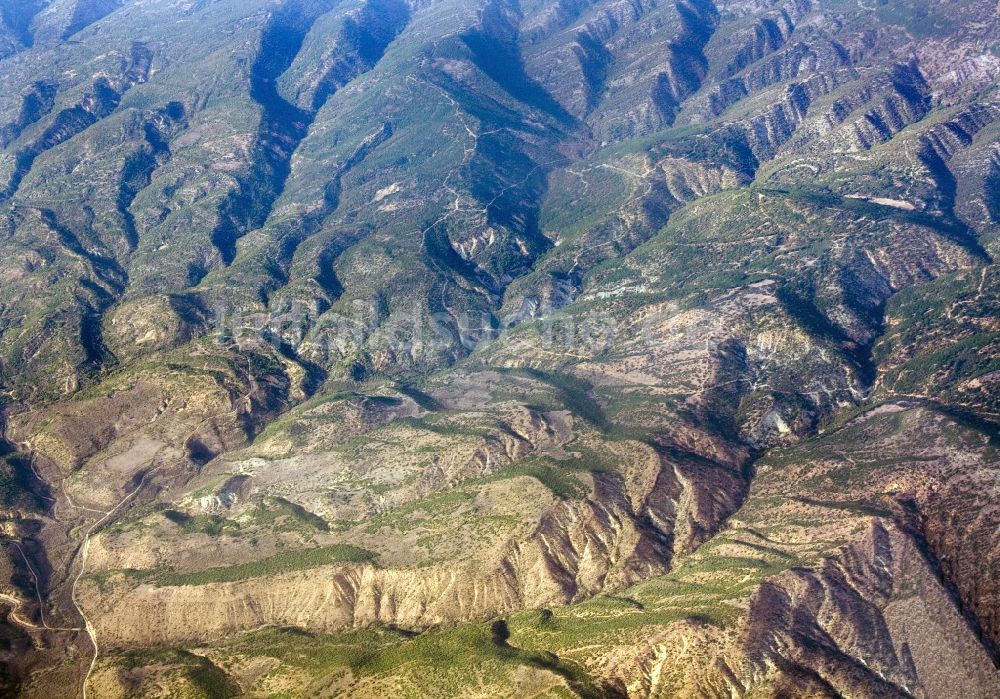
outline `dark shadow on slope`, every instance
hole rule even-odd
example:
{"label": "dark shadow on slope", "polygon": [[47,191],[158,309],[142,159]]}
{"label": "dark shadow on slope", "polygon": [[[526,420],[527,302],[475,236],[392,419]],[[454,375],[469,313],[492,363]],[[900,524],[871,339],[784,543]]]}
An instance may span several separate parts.
{"label": "dark shadow on slope", "polygon": [[50,113],[54,106],[57,87],[56,83],[45,81],[37,81],[31,85],[29,89],[22,97],[22,101],[18,116],[16,119],[0,127],[0,148],[5,148],[16,140],[26,128],[34,124]]}
{"label": "dark shadow on slope", "polygon": [[943,207],[951,220],[944,222],[926,214],[911,214],[922,224],[931,227],[953,242],[961,246],[981,260],[989,263],[993,260],[980,243],[974,231],[956,215],[954,210],[958,187],[957,181],[944,159],[930,144],[925,142],[918,153],[919,159],[930,172],[943,201]]}
{"label": "dark shadow on slope", "polygon": [[[552,242],[542,233],[540,225],[540,204],[546,192],[548,167],[537,163],[522,149],[520,141],[509,132],[482,135],[477,139],[475,156],[470,164],[471,194],[486,206],[487,220],[490,225],[501,226],[518,234],[526,249],[530,263],[552,247]],[[510,266],[501,264],[498,271],[516,273],[519,260],[511,260]]]}
{"label": "dark shadow on slope", "polygon": [[600,683],[591,678],[583,668],[575,663],[561,658],[555,654],[547,651],[531,651],[518,648],[509,644],[510,632],[506,620],[496,620],[491,627],[491,639],[498,652],[526,665],[532,666],[555,673],[564,679],[573,693],[581,699],[623,699],[628,695],[619,689],[605,683]]}
{"label": "dark shadow on slope", "polygon": [[104,343],[102,326],[104,314],[120,297],[128,283],[128,276],[115,259],[87,249],[72,230],[60,223],[55,212],[41,209],[41,217],[46,226],[55,233],[61,244],[69,252],[87,261],[93,278],[86,276],[82,277],[75,292],[75,299],[78,305],[80,324],[80,344],[85,353],[89,370],[97,370],[114,361],[114,356]]}
{"label": "dark shadow on slope", "polygon": [[443,410],[444,406],[432,396],[409,384],[401,384],[396,387],[400,393],[410,398],[423,410],[429,412],[435,412]]}
{"label": "dark shadow on slope", "polygon": [[1000,425],[993,419],[988,419],[971,411],[936,401],[931,400],[924,402],[927,406],[965,428],[978,432],[988,438],[990,444],[995,447],[1000,447]]}
{"label": "dark shadow on slope", "polygon": [[[343,164],[336,171],[334,176],[324,189],[323,205],[317,210],[297,221],[295,229],[285,235],[282,241],[282,261],[290,262],[301,243],[319,231],[340,205],[343,178],[366,159],[370,153],[390,138],[393,133],[393,126],[386,121],[381,128],[366,138]],[[335,271],[335,264],[343,253],[370,233],[369,227],[358,227],[345,232],[339,232],[321,251],[317,261],[318,271],[314,278],[326,295],[330,304],[344,292]],[[288,273],[284,268],[276,270],[275,279],[281,283],[288,283]],[[271,289],[264,289],[265,296]]]}
{"label": "dark shadow on slope", "polygon": [[64,41],[92,24],[102,19],[124,5],[124,0],[77,0],[70,23],[65,30],[62,36]]}
{"label": "dark shadow on slope", "polygon": [[250,171],[220,206],[220,220],[211,237],[225,265],[229,266],[235,260],[237,241],[247,233],[264,225],[276,201],[283,193],[290,171],[291,158],[309,130],[317,112],[338,88],[374,66],[390,43],[409,20],[409,11],[399,0],[369,0],[357,16],[346,21],[340,39],[346,48],[320,80],[308,110],[292,104],[279,93],[276,82],[291,66],[300,51],[307,34],[317,19],[338,4],[334,0],[296,0],[282,6],[274,12],[263,33],[257,57],[251,69],[250,96],[263,109],[252,153]]}
{"label": "dark shadow on slope", "polygon": [[816,338],[834,340],[854,367],[862,384],[866,388],[871,386],[876,376],[877,368],[873,358],[871,344],[861,345],[852,338],[841,328],[829,320],[816,304],[812,291],[796,288],[791,285],[784,285],[776,290],[776,297],[788,314],[797,321],[806,332]]}
{"label": "dark shadow on slope", "polygon": [[34,143],[17,153],[15,157],[15,166],[7,186],[0,194],[0,202],[7,201],[15,195],[21,183],[39,156],[85,130],[102,118],[112,113],[118,106],[121,96],[111,85],[107,79],[101,77],[92,87],[93,92],[87,95],[80,103],[60,112],[52,123]]}
{"label": "dark shadow on slope", "polygon": [[27,602],[26,616],[34,623],[40,624],[42,620],[37,601],[40,596],[42,600],[49,599],[54,585],[58,585],[58,581],[53,579],[55,571],[50,563],[48,553],[41,537],[42,531],[41,519],[23,519],[18,526],[19,539],[15,540],[7,538],[3,540],[6,555],[12,568],[10,580],[18,591],[21,598]]}
{"label": "dark shadow on slope", "polygon": [[587,90],[586,101],[586,110],[588,114],[596,108],[605,90],[609,68],[613,58],[611,53],[601,41],[588,29],[578,32],[573,50],[580,65]]}
{"label": "dark shadow on slope", "polygon": [[7,409],[0,401],[0,505],[7,509],[21,509],[47,513],[51,511],[53,500],[51,488],[47,482],[38,477],[32,467],[30,456],[18,451],[17,446],[7,439]]}
{"label": "dark shadow on slope", "polygon": [[927,227],[952,242],[964,248],[967,252],[985,262],[992,259],[979,242],[974,230],[954,215],[952,208],[957,185],[951,172],[944,161],[932,148],[922,148],[918,154],[926,166],[930,169],[943,196],[943,205],[945,216],[936,215],[922,211],[908,211],[870,201],[845,197],[827,192],[805,188],[779,189],[762,187],[761,192],[797,198],[822,207],[855,211],[874,220],[894,220]]}
{"label": "dark shadow on slope", "polygon": [[125,92],[135,85],[147,80],[153,54],[146,46],[137,43],[132,45],[130,66],[118,85],[103,76],[93,83],[92,89],[78,104],[59,112],[51,124],[32,144],[19,151],[15,157],[15,166],[6,188],[0,191],[0,204],[8,201],[16,194],[24,178],[30,171],[39,156],[74,137],[116,110]]}
{"label": "dark shadow on slope", "polygon": [[3,0],[0,4],[0,19],[10,31],[23,48],[31,48],[34,43],[34,37],[31,31],[31,24],[35,16],[48,4],[42,0]]}
{"label": "dark shadow on slope", "polygon": [[241,179],[237,189],[226,198],[220,207],[220,221],[210,237],[227,267],[236,257],[236,241],[247,232],[264,224],[274,202],[282,192],[290,170],[290,161],[295,149],[308,132],[312,115],[283,99],[277,88],[277,80],[291,65],[309,29],[320,14],[332,8],[335,3],[329,0],[306,14],[298,1],[284,5],[274,12],[264,31],[256,59],[251,69],[250,82],[250,97],[261,107],[262,115],[252,154],[249,174]]}
{"label": "dark shadow on slope", "polygon": [[517,27],[512,24],[509,15],[519,13],[516,3],[508,7],[502,0],[494,0],[486,5],[481,13],[479,25],[462,33],[459,38],[471,53],[471,58],[474,65],[516,100],[541,111],[568,125],[574,124],[575,120],[542,86],[528,75],[517,42]]}
{"label": "dark shadow on slope", "polygon": [[447,271],[475,286],[481,285],[491,288],[492,286],[488,280],[484,279],[475,265],[462,257],[453,247],[447,233],[446,227],[441,224],[428,227],[424,233],[424,249],[434,265],[441,272]]}
{"label": "dark shadow on slope", "polygon": [[692,0],[675,4],[681,21],[681,30],[676,38],[669,43],[667,49],[670,72],[659,75],[652,89],[651,98],[666,123],[672,124],[684,99],[696,92],[700,88],[708,70],[708,61],[704,53],[704,48],[714,33],[718,22],[718,12],[711,0]]}
{"label": "dark shadow on slope", "polygon": [[320,389],[326,380],[327,376],[326,370],[318,364],[301,356],[296,347],[281,337],[278,333],[266,329],[262,332],[264,339],[268,342],[283,356],[290,361],[296,364],[303,370],[304,374],[300,387],[305,396],[311,397]]}
{"label": "dark shadow on slope", "polygon": [[[370,153],[393,135],[392,125],[387,122],[363,141],[345,162],[336,169],[331,180],[324,187],[322,204],[306,214],[270,225],[266,230],[268,239],[265,244],[236,260],[230,270],[230,275],[237,278],[246,273],[250,275],[244,286],[256,285],[257,294],[262,304],[269,305],[272,293],[290,282],[292,262],[300,244],[320,231],[339,206],[344,177],[367,158]],[[313,278],[327,297],[318,301],[327,308],[340,296],[343,290],[335,271],[335,263],[344,252],[371,233],[371,225],[359,225],[335,231],[324,244],[316,259],[316,272]]]}
{"label": "dark shadow on slope", "polygon": [[[595,0],[556,0],[550,4],[554,5],[553,12],[554,17],[543,25],[535,28],[522,36],[527,43],[534,44],[549,38],[556,33],[569,27],[579,19],[584,10],[589,8],[596,4]],[[633,7],[633,12],[637,13],[641,11],[641,7],[637,2]]]}
{"label": "dark shadow on slope", "polygon": [[985,203],[991,219],[994,223],[1000,223],[1000,153],[994,153],[991,158],[988,170],[983,183],[983,191]]}
{"label": "dark shadow on slope", "polygon": [[390,44],[409,22],[411,8],[402,0],[369,0],[354,17],[346,19],[337,44],[345,47],[319,82],[311,102],[312,111],[318,111],[335,92],[359,75],[372,69],[382,57]]}
{"label": "dark shadow on slope", "polygon": [[934,573],[938,581],[947,591],[949,597],[995,665],[1000,669],[1000,649],[995,642],[986,631],[975,610],[963,597],[958,584],[962,579],[956,577],[952,561],[948,560],[947,550],[943,552],[943,558],[927,538],[926,518],[915,501],[906,496],[902,496],[895,499],[901,511],[894,519],[895,523],[912,537],[917,549],[927,565]]}
{"label": "dark shadow on slope", "polygon": [[170,149],[164,134],[176,124],[183,123],[185,114],[184,106],[178,102],[173,102],[149,117],[142,125],[145,143],[139,150],[126,158],[122,170],[116,202],[116,207],[122,219],[129,245],[133,250],[138,246],[139,238],[134,216],[130,208],[137,195],[151,184],[154,171],[171,157]]}
{"label": "dark shadow on slope", "polygon": [[721,79],[730,78],[738,74],[751,64],[782,47],[786,40],[785,34],[775,20],[766,17],[756,21],[752,28],[752,35],[720,73]]}

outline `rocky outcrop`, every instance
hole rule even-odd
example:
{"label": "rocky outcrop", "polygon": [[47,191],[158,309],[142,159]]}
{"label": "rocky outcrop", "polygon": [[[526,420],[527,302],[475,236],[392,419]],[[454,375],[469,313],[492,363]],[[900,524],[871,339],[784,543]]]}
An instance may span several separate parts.
{"label": "rocky outcrop", "polygon": [[810,0],[800,0],[757,19],[748,27],[737,33],[734,39],[735,50],[733,55],[721,69],[720,76],[724,79],[729,78],[739,73],[752,64],[781,49],[795,30],[796,24],[812,7]]}
{"label": "rocky outcrop", "polygon": [[991,659],[978,642],[975,635],[913,540],[893,525],[872,520],[861,541],[847,546],[818,567],[793,569],[767,580],[750,598],[746,615],[734,637],[693,622],[655,635],[634,659],[620,661],[614,671],[631,696],[665,697],[704,694],[773,695],[788,691],[824,696],[907,697],[991,697],[1000,680]]}
{"label": "rocky outcrop", "polygon": [[[646,451],[647,465],[638,467],[635,482],[610,475],[595,475],[585,500],[555,500],[526,540],[511,543],[492,557],[477,557],[474,563],[416,568],[385,569],[368,565],[314,569],[237,582],[178,586],[128,585],[106,592],[89,585],[87,608],[97,618],[100,637],[115,647],[181,642],[223,636],[269,624],[289,624],[321,632],[381,624],[421,630],[444,622],[489,617],[528,607],[568,604],[604,590],[619,589],[651,575],[666,572],[675,553],[690,550],[710,535],[718,521],[737,506],[742,481],[738,473]],[[138,609],[142,619],[156,619],[156,624],[131,624]]]}
{"label": "rocky outcrop", "polygon": [[699,89],[707,71],[707,60],[703,51],[717,24],[717,9],[707,0],[699,0],[690,4],[681,3],[676,6],[681,20],[681,32],[667,47],[668,57],[665,71],[658,74],[651,90],[651,100],[666,124],[672,124],[682,101]]}

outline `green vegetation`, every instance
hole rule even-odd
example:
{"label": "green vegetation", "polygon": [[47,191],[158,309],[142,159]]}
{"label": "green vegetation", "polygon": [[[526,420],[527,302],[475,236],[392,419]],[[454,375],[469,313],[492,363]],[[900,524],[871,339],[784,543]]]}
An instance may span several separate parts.
{"label": "green vegetation", "polygon": [[325,520],[297,504],[280,497],[274,497],[260,503],[250,514],[251,521],[256,525],[269,526],[274,532],[293,531],[306,535],[318,532],[330,532],[330,526]]}
{"label": "green vegetation", "polygon": [[[179,649],[142,649],[129,651],[115,658],[114,666],[120,668],[124,671],[139,670],[146,667],[153,666],[169,668],[172,675],[185,681],[197,695],[206,699],[228,699],[242,695],[239,687],[229,679],[226,673],[204,656],[198,655]],[[100,666],[107,667],[111,665],[105,661]]]}
{"label": "green vegetation", "polygon": [[[765,3],[560,1],[250,0],[167,2],[0,0],[0,491],[9,593],[23,596],[25,617],[70,619],[83,606],[99,637],[98,668],[110,694],[209,695],[612,695],[658,676],[665,696],[679,656],[694,668],[686,694],[890,694],[961,677],[909,638],[921,624],[879,623],[884,587],[914,595],[947,580],[946,594],[922,600],[931,618],[968,617],[947,634],[971,669],[977,651],[1000,643],[995,587],[993,480],[1000,421],[1000,182],[996,4],[982,0],[879,0]],[[409,591],[419,589],[428,630],[372,629],[329,635],[271,628],[219,641],[213,630],[258,624],[228,607],[224,623],[194,618],[156,632],[201,647],[125,652],[151,638],[137,623],[106,628],[104,614],[199,594],[172,588],[259,579],[246,594],[284,573],[309,581],[336,565],[389,566],[378,591],[363,590],[355,621],[412,619]],[[842,572],[866,557],[880,525],[893,551],[875,591],[862,575],[848,575],[867,607],[856,619],[835,591],[796,587],[804,606],[746,625],[751,597],[765,584],[819,575],[844,546],[856,546]],[[0,694],[57,695],[90,658],[34,632],[36,644],[0,643]],[[688,646],[767,648],[767,658],[695,657],[662,650],[675,630]],[[510,565],[497,586],[459,572],[496,570],[498,558]],[[519,606],[508,618],[451,625],[450,621]],[[920,577],[921,556],[898,557],[904,544],[926,555],[934,575]],[[784,616],[820,630],[780,628]],[[886,650],[912,647],[915,663]],[[519,609],[572,599],[564,608]],[[967,626],[983,635],[960,645]]]}
{"label": "green vegetation", "polygon": [[205,514],[191,515],[175,510],[165,510],[162,514],[167,519],[176,525],[184,534],[202,533],[212,536],[228,535],[233,536],[239,534],[240,526],[238,522],[216,515]]}
{"label": "green vegetation", "polygon": [[301,669],[316,678],[339,671],[348,671],[354,681],[370,678],[397,677],[396,697],[454,696],[477,682],[512,689],[508,684],[510,672],[521,665],[549,671],[566,680],[578,697],[605,697],[603,689],[580,665],[549,653],[517,648],[509,645],[505,622],[472,623],[415,635],[381,629],[374,629],[333,636],[307,634],[290,629],[267,629],[239,637],[221,649],[229,657],[253,657],[263,655],[279,659],[289,669]]}
{"label": "green vegetation", "polygon": [[953,31],[955,27],[956,17],[951,13],[942,12],[942,7],[933,1],[923,0],[891,0],[877,4],[876,14],[881,21],[901,26],[918,38],[926,38],[944,35]]}
{"label": "green vegetation", "polygon": [[279,574],[305,570],[327,565],[374,562],[377,558],[374,553],[358,547],[346,544],[339,544],[329,546],[285,551],[261,560],[247,563],[211,568],[185,573],[168,572],[155,574],[151,581],[158,586],[203,585],[213,583],[233,582]]}
{"label": "green vegetation", "polygon": [[388,527],[404,532],[409,530],[416,526],[423,520],[440,517],[446,517],[453,514],[474,497],[471,493],[464,490],[456,489],[437,494],[403,505],[371,518],[367,521],[366,528],[370,533],[375,533],[384,527]]}

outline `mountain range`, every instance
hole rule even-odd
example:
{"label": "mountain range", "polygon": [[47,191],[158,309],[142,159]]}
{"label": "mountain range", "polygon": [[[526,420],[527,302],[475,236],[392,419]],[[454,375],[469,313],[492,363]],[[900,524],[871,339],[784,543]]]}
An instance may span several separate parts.
{"label": "mountain range", "polygon": [[1000,9],[986,0],[2,0],[0,7],[0,574],[0,694],[30,697],[871,697],[988,699],[1000,695],[1000,166]]}

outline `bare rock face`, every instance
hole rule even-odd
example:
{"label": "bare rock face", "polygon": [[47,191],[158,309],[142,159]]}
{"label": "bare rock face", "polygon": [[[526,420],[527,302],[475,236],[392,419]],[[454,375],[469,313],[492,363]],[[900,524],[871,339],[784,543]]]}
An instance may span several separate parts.
{"label": "bare rock face", "polygon": [[[951,596],[910,538],[875,523],[863,541],[852,545],[814,574],[785,573],[766,584],[752,599],[745,633],[757,643],[746,648],[747,656],[758,657],[760,640],[770,638],[769,649],[760,654],[766,658],[773,652],[773,664],[781,669],[777,678],[765,678],[764,683],[775,685],[806,675],[817,673],[840,692],[873,692],[885,678],[884,695],[963,696],[988,696],[997,682],[997,672],[963,616],[955,608]],[[852,660],[837,658],[839,648],[849,648],[866,660],[864,671]],[[812,649],[806,639],[816,642]]]}
{"label": "bare rock face", "polygon": [[[674,566],[666,585],[649,580],[618,594],[637,606],[605,609],[606,620],[594,626],[586,642],[603,644],[600,650],[586,649],[574,629],[598,611],[593,603],[557,615],[543,624],[522,617],[513,636],[527,648],[539,642],[557,646],[631,696],[772,695],[801,690],[818,696],[991,696],[999,679],[991,654],[990,619],[978,617],[976,601],[955,584],[942,548],[927,537],[935,529],[932,503],[940,503],[942,483],[951,483],[950,496],[968,498],[980,488],[972,483],[986,470],[995,474],[994,449],[981,434],[925,410],[894,405],[873,411],[817,440],[779,452],[763,461],[746,503],[722,533]],[[987,517],[953,528],[956,537],[974,540],[996,527]],[[979,570],[991,570],[991,555],[984,551]],[[672,609],[688,613],[678,618],[669,615]]]}
{"label": "bare rock face", "polygon": [[654,697],[720,695],[773,696],[789,690],[813,696],[836,696],[848,693],[858,696],[990,696],[998,680],[996,668],[964,618],[954,606],[953,598],[908,536],[874,521],[863,539],[848,546],[817,569],[793,569],[769,579],[749,598],[745,620],[728,634],[698,623],[679,624],[650,639],[639,657],[615,660],[614,672],[625,680],[630,695]]}
{"label": "bare rock face", "polygon": [[[434,457],[438,481],[417,473],[389,499],[363,507],[357,499],[360,494],[346,483],[344,506],[332,509],[315,496],[307,496],[309,484],[351,468],[351,461],[338,463],[335,453],[314,452],[313,458],[293,457],[279,461],[284,476],[273,482],[253,457],[234,464],[244,475],[227,477],[215,495],[184,498],[195,517],[201,512],[223,513],[228,520],[252,526],[262,515],[262,500],[293,496],[327,517],[350,516],[360,519],[343,533],[312,532],[319,540],[370,544],[391,567],[355,566],[345,570],[326,568],[326,581],[318,588],[313,574],[296,574],[230,583],[209,583],[195,587],[156,580],[155,569],[195,564],[200,557],[181,542],[163,547],[164,537],[177,537],[177,531],[163,530],[163,514],[149,516],[137,532],[132,527],[106,532],[92,542],[91,566],[111,580],[88,591],[103,621],[99,632],[108,644],[123,645],[182,642],[271,623],[304,625],[317,630],[339,630],[378,623],[421,629],[451,620],[482,618],[526,607],[566,604],[667,571],[674,555],[693,549],[711,533],[714,524],[736,508],[744,485],[736,461],[728,469],[702,458],[703,463],[673,448],[626,441],[614,446],[625,466],[624,473],[595,473],[566,481],[563,498],[529,484],[512,472],[509,488],[488,482],[526,460],[574,461],[592,436],[577,434],[562,414],[506,410],[503,430],[470,440],[464,450],[452,442],[456,462]],[[423,498],[447,498],[446,482],[456,481],[470,502],[453,519],[491,513],[482,519],[523,518],[513,538],[508,528],[478,533],[479,549],[455,549],[451,560],[429,565],[421,562],[418,551],[400,551],[384,543],[410,537],[411,522],[394,522],[385,515],[421,505]],[[391,449],[381,456],[396,462],[394,472],[376,461],[366,464],[365,476],[399,478],[399,453]],[[244,556],[261,556],[233,542],[214,551],[237,566]],[[512,493],[525,490],[538,499],[528,509],[505,502]],[[131,626],[125,618],[143,608],[142,618],[159,618],[157,625]],[[142,568],[154,574],[153,584],[128,585]],[[435,437],[410,428],[408,439],[420,442]],[[396,416],[407,411],[405,399],[387,410]],[[311,462],[327,462],[321,471],[302,468]],[[158,551],[155,556],[137,556],[136,551]],[[416,526],[430,531],[437,527],[425,522]],[[203,479],[219,483],[218,476],[205,474]],[[529,387],[540,382],[521,379]],[[330,435],[339,442],[345,435]]]}

